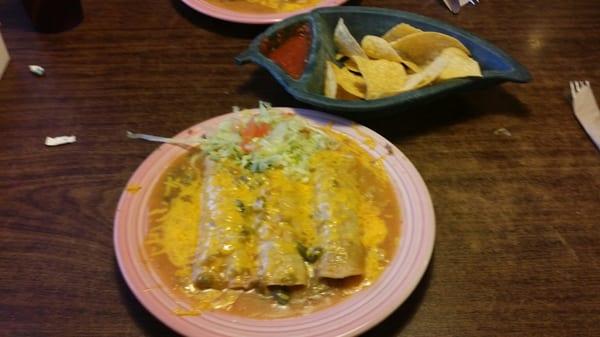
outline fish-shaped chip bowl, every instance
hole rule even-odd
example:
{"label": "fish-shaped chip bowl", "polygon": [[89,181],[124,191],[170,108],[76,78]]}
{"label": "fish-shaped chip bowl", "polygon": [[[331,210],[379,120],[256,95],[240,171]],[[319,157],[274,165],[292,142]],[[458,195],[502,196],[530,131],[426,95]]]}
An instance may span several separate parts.
{"label": "fish-shaped chip bowl", "polygon": [[[464,30],[433,19],[412,13],[381,8],[347,6],[323,8],[289,18],[270,27],[254,39],[247,50],[238,55],[234,60],[239,64],[253,62],[263,67],[284,87],[286,91],[300,101],[332,111],[345,113],[384,110],[392,107],[397,110],[455,92],[507,82],[525,83],[531,80],[529,72],[514,59],[494,45]],[[339,18],[343,19],[353,36],[359,41],[366,35],[382,35],[392,27],[403,22],[421,30],[443,33],[460,41],[471,52],[471,57],[479,63],[482,76],[450,79],[431,85],[382,98],[370,100],[348,100],[329,98],[324,95],[324,84],[327,61],[336,62],[336,51],[334,43],[334,31]]]}

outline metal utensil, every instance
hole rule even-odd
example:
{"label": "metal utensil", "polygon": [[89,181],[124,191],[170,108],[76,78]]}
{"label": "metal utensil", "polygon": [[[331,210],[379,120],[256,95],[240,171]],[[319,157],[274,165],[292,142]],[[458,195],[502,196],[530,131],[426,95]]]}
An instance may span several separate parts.
{"label": "metal utensil", "polygon": [[460,10],[461,7],[465,5],[471,3],[469,4],[475,5],[480,1],[478,0],[444,0],[445,4],[452,13],[457,14]]}

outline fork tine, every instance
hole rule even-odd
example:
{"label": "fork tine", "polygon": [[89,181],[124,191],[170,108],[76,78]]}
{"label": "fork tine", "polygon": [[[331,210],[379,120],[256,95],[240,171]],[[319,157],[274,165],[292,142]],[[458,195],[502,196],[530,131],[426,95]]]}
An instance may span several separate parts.
{"label": "fork tine", "polygon": [[585,86],[587,87],[591,87],[590,83],[587,79],[584,83]]}
{"label": "fork tine", "polygon": [[575,87],[577,92],[579,92],[581,89],[581,82],[579,81],[575,81]]}
{"label": "fork tine", "polygon": [[575,90],[574,83],[573,81],[570,81],[569,84],[571,92],[571,96],[574,96],[576,92]]}

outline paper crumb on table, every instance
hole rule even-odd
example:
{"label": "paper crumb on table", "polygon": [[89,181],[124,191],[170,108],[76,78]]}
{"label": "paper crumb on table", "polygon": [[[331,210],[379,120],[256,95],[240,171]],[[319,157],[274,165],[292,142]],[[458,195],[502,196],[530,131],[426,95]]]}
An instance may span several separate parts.
{"label": "paper crumb on table", "polygon": [[44,76],[45,72],[45,69],[42,67],[38,65],[28,65],[30,72],[34,74],[39,77]]}
{"label": "paper crumb on table", "polygon": [[45,141],[45,145],[48,146],[57,146],[76,142],[76,136],[72,135],[73,136],[68,136],[50,137],[46,137]]}
{"label": "paper crumb on table", "polygon": [[497,129],[493,132],[494,134],[495,135],[511,137],[512,135],[512,134],[508,129],[504,128],[501,128]]}

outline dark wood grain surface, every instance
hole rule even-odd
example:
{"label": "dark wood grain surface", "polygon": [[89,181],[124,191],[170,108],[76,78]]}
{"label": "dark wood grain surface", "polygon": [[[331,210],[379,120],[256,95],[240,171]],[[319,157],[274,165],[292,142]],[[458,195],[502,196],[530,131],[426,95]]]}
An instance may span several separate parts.
{"label": "dark wood grain surface", "polygon": [[[19,0],[0,0],[1,29],[12,59],[0,84],[0,336],[166,336],[174,334],[143,308],[128,289],[116,265],[112,238],[114,210],[126,180],[156,145],[125,138],[126,129],[170,136],[200,121],[229,111],[231,105],[254,107],[260,98],[279,106],[308,107],[287,95],[266,72],[253,65],[237,66],[232,61],[265,26],[249,26],[224,22],[196,13],[177,0],[119,0],[83,1],[84,21],[74,29],[58,34],[35,33]],[[600,336],[600,155],[573,116],[566,95],[569,79],[589,79],[600,95],[600,3],[596,0],[560,1],[482,1],[478,6],[465,8],[459,15],[452,15],[438,0],[364,1],[351,4],[406,10],[439,19],[468,30],[499,46],[527,66],[535,81],[525,85],[510,84],[454,95],[382,120],[370,120],[365,123],[390,139],[411,159],[426,181],[435,206],[437,235],[434,255],[427,273],[409,300],[367,336]],[[46,136],[76,134],[78,143],[49,149],[42,144]],[[47,72],[39,79],[28,71],[29,64],[40,64]],[[498,128],[507,128],[511,135],[494,134]]]}

